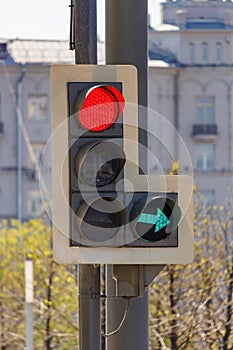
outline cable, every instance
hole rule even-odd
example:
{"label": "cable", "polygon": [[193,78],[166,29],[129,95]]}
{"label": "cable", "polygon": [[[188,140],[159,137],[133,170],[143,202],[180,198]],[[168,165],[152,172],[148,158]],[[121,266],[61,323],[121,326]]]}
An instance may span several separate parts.
{"label": "cable", "polygon": [[75,48],[74,31],[74,7],[73,0],[71,0],[71,4],[69,5],[70,9],[70,31],[69,48],[70,50],[74,50]]}
{"label": "cable", "polygon": [[116,330],[112,331],[113,332],[107,333],[101,332],[101,335],[106,338],[116,334],[119,333],[119,332],[123,326],[125,322],[128,315],[130,304],[130,298],[128,297],[129,298],[125,298],[127,302],[126,301],[126,306],[124,314],[122,319],[119,325]]}

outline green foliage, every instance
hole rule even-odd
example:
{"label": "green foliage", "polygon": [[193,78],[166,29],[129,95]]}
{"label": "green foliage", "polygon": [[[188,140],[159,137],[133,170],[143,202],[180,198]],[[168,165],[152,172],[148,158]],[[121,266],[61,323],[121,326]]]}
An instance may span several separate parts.
{"label": "green foliage", "polygon": [[58,265],[54,262],[52,252],[52,238],[51,229],[41,220],[33,220],[26,222],[20,226],[16,220],[12,220],[9,225],[7,221],[1,221],[0,232],[0,325],[0,345],[9,349],[25,349],[25,305],[24,296],[25,287],[24,268],[25,258],[29,257],[33,260],[34,278],[34,332],[35,348],[48,350],[57,347],[60,349],[73,349],[77,348],[78,329],[77,324],[77,294],[76,271],[75,266],[66,266]]}
{"label": "green foliage", "polygon": [[[227,201],[225,207],[205,208],[200,197],[195,202],[194,232],[195,240],[195,259],[193,263],[184,266],[178,265],[166,266],[150,287],[150,350],[210,350],[226,350],[233,349],[233,225],[232,201]],[[0,227],[0,348],[9,350],[18,349],[25,349],[25,300],[24,263],[26,257],[30,257],[34,264],[34,331],[35,349],[42,349],[49,350],[57,348],[62,350],[77,349],[78,345],[76,267],[58,265],[54,262],[52,254],[52,238],[51,229],[42,220],[32,220],[19,226],[17,220],[12,220],[10,224],[6,221],[2,221]]]}
{"label": "green foliage", "polygon": [[175,350],[179,349],[196,350],[221,349],[225,350],[233,348],[233,319],[232,315],[233,307],[233,248],[232,244],[233,232],[233,225],[232,204],[229,200],[224,207],[205,208],[200,197],[195,203],[194,233],[195,241],[195,258],[193,263],[186,265],[166,266],[152,285],[150,291],[150,350],[165,349]]}

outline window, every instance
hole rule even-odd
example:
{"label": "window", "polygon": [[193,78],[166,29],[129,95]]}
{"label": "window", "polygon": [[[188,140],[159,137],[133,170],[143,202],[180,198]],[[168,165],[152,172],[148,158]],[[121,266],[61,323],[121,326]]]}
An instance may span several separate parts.
{"label": "window", "polygon": [[43,158],[44,144],[32,144],[32,148],[33,154],[30,154],[29,152],[29,160],[28,162],[30,167],[31,167],[35,168],[36,164],[39,166],[43,166]]}
{"label": "window", "polygon": [[43,208],[42,202],[41,195],[39,191],[29,191],[28,194],[28,216],[32,217],[36,216],[40,216],[43,212],[44,211]]}
{"label": "window", "polygon": [[202,60],[203,64],[208,64],[208,43],[203,43],[202,46]]}
{"label": "window", "polygon": [[221,64],[222,62],[222,45],[221,43],[217,43],[216,46],[216,64]]}
{"label": "window", "polygon": [[47,95],[30,95],[28,98],[28,118],[32,120],[42,120],[46,119],[47,115]]}
{"label": "window", "polygon": [[214,124],[214,98],[212,97],[197,97],[196,100],[196,108],[197,114],[196,118],[197,120],[197,124]]}
{"label": "window", "polygon": [[190,59],[190,63],[193,64],[195,63],[195,45],[194,43],[190,43],[189,45]]}
{"label": "window", "polygon": [[198,170],[207,171],[211,171],[215,169],[215,144],[203,143],[201,144],[196,144],[195,149],[195,169]]}

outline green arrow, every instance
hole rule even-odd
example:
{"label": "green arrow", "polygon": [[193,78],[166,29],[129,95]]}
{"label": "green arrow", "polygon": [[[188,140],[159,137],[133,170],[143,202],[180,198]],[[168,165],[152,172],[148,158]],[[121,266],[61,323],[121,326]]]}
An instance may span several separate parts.
{"label": "green arrow", "polygon": [[137,222],[149,224],[154,224],[155,226],[155,231],[153,232],[157,232],[158,231],[169,224],[170,222],[169,220],[163,212],[158,208],[157,209],[157,215],[151,214],[142,213],[139,218]]}

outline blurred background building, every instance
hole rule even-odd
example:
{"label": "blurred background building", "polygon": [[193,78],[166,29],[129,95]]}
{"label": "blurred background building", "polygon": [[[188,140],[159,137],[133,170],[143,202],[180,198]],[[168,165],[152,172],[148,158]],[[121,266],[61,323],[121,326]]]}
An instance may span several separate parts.
{"label": "blurred background building", "polygon": [[[50,68],[52,64],[74,64],[74,51],[69,51],[69,43],[65,41],[33,40],[22,40],[18,39],[10,40],[0,39],[0,218],[7,218],[17,217],[19,221],[43,215],[44,211],[40,191],[38,170],[39,166],[45,181],[42,192],[51,191],[51,161],[50,152],[42,153],[50,137]],[[99,42],[98,52],[100,63],[104,61],[104,44]]]}
{"label": "blurred background building", "polygon": [[[149,27],[149,107],[162,115],[176,128],[183,138],[191,156],[197,188],[203,193],[206,204],[222,203],[229,194],[229,188],[232,184],[233,176],[233,67],[233,3],[229,1],[204,1],[178,0],[162,3],[162,24],[154,28]],[[21,220],[41,215],[44,210],[41,201],[37,169],[37,164],[41,164],[48,188],[50,188],[51,158],[43,155],[43,150],[50,136],[49,72],[51,64],[74,63],[74,52],[69,50],[68,41],[26,40],[0,40],[0,216],[5,218],[17,217]],[[165,169],[171,168],[171,162],[163,156],[163,147],[157,147],[153,139],[149,140],[149,145]],[[176,160],[183,158],[175,136],[170,140],[168,135],[169,142],[176,151]],[[104,64],[104,43],[99,42],[99,61]],[[149,119],[149,130],[158,128],[151,112]],[[181,162],[181,173],[190,173],[190,165]],[[150,157],[148,160],[150,173],[156,172],[156,165]]]}
{"label": "blurred background building", "polygon": [[36,164],[41,163],[46,180],[46,184],[50,187],[51,161],[49,157],[42,157],[44,148],[50,136],[50,107],[49,94],[50,86],[49,75],[50,65],[54,63],[74,63],[73,53],[69,51],[67,42],[49,41],[15,40],[1,40],[0,51],[0,146],[0,215],[5,218],[16,217],[20,220],[41,215],[43,210],[39,186],[38,175]]}
{"label": "blurred background building", "polygon": [[[229,1],[202,1],[178,0],[176,1],[168,1],[162,4],[162,24],[149,30],[149,55],[150,59],[149,72],[150,95],[149,99],[150,107],[165,116],[176,128],[183,138],[189,150],[192,159],[197,189],[201,191],[207,204],[213,204],[216,200],[219,204],[224,201],[226,197],[230,195],[229,189],[233,181],[233,73],[232,69],[233,61],[233,3]],[[188,172],[187,165],[183,164],[182,173]],[[150,128],[156,128],[151,117],[150,122]],[[178,148],[177,161],[182,157]],[[150,164],[150,171],[153,171],[154,164]],[[157,158],[163,159],[162,153]],[[173,140],[175,148],[176,140]]]}

